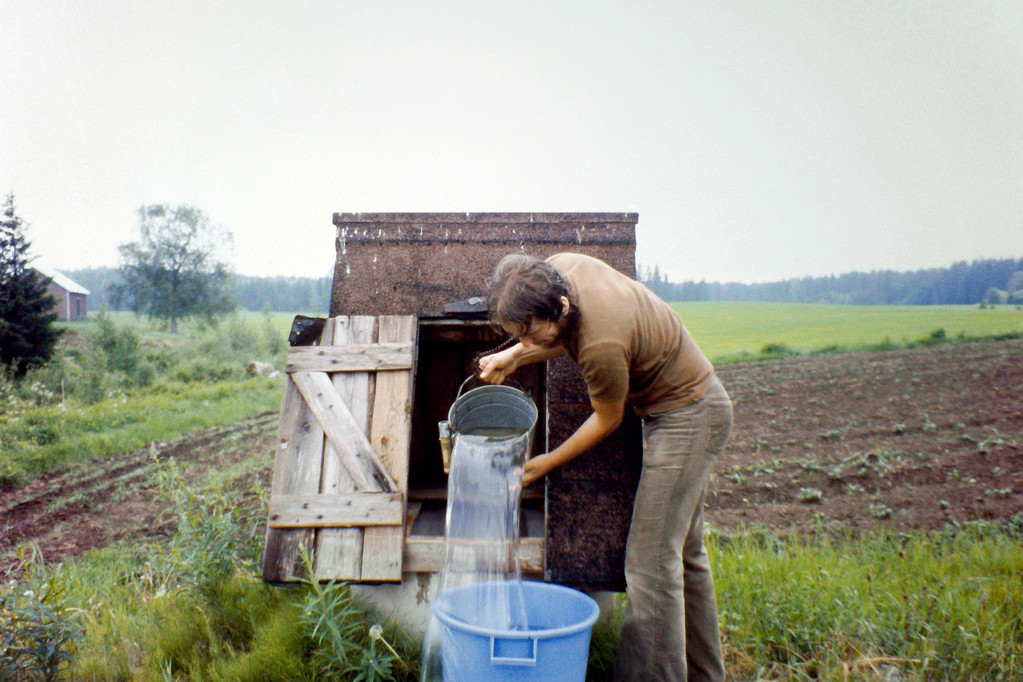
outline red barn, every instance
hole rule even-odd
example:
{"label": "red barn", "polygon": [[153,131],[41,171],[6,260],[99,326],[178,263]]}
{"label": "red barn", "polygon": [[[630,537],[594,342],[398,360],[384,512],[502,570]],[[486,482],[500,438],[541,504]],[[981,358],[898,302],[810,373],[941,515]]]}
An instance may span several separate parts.
{"label": "red barn", "polygon": [[50,280],[48,287],[49,292],[56,298],[55,310],[60,321],[74,321],[85,317],[87,313],[87,298],[90,292],[86,289],[62,273],[55,271],[46,271],[36,268],[38,272]]}

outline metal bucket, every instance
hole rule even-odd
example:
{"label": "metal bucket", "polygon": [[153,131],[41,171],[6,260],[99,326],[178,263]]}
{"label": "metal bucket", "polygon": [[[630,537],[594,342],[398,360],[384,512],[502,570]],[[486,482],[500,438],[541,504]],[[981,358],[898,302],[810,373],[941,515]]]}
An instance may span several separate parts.
{"label": "metal bucket", "polygon": [[525,391],[507,385],[484,385],[459,395],[449,410],[448,420],[451,431],[457,435],[469,435],[497,439],[515,438],[531,433],[535,426],[538,416],[538,411],[534,402]]}
{"label": "metal bucket", "polygon": [[449,472],[451,450],[458,439],[467,439],[475,443],[488,444],[495,456],[503,459],[524,460],[528,455],[538,415],[538,410],[533,400],[524,390],[506,385],[484,385],[462,393],[465,386],[474,377],[470,377],[460,387],[458,396],[450,408],[447,422],[439,422],[439,428],[445,474]]}

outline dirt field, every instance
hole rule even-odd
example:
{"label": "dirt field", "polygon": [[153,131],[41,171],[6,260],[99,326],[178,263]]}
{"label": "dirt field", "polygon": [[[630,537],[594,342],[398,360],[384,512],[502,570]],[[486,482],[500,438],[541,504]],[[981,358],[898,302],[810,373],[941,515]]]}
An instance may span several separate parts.
{"label": "dirt field", "polygon": [[936,346],[913,350],[841,355],[721,367],[719,372],[736,405],[732,442],[716,473],[708,510],[710,522],[723,530],[746,524],[763,524],[782,532],[811,530],[817,523],[836,528],[935,529],[950,521],[1009,519],[1023,514],[1023,341],[1009,341]]}
{"label": "dirt field", "polygon": [[[802,532],[818,526],[857,529],[934,529],[950,521],[1023,518],[1023,341],[1003,341],[873,353],[851,354],[725,366],[719,372],[735,403],[735,425],[730,446],[716,470],[708,506],[709,523],[723,531],[760,523],[780,533]],[[154,456],[147,450],[49,476],[3,494],[0,500],[0,556],[24,542],[36,542],[51,562],[118,540],[164,536],[174,529],[160,513],[166,505],[153,489]],[[248,497],[256,479],[269,488],[277,415],[268,413],[236,426],[205,431],[154,449],[160,459],[173,456],[189,477],[197,480],[212,469],[238,471],[233,487]]]}

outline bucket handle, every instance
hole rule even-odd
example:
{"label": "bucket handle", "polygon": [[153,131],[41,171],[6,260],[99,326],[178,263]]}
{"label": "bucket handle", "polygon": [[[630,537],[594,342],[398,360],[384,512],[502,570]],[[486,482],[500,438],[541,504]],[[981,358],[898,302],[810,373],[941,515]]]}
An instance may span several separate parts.
{"label": "bucket handle", "polygon": [[[502,640],[500,637],[490,636],[490,654],[491,664],[496,665],[530,667],[536,667],[537,661],[538,639],[533,637],[525,638],[518,638]],[[497,649],[501,641],[520,644],[524,642],[529,642],[531,646],[531,657],[503,656],[498,654]]]}
{"label": "bucket handle", "polygon": [[[466,386],[471,380],[476,379],[486,385],[493,385],[481,380],[475,372],[463,381],[456,395],[456,400],[461,396]],[[511,387],[516,389],[529,396],[529,392],[517,381],[511,378],[506,378],[502,385],[507,385],[511,384]]]}

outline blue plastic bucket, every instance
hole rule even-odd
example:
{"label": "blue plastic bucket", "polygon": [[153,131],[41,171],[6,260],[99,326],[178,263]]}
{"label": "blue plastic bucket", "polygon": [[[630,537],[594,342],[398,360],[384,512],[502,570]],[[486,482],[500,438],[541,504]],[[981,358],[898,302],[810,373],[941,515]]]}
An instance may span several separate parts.
{"label": "blue plastic bucket", "polygon": [[[483,614],[478,613],[483,591],[495,589],[493,583],[478,583],[445,589],[434,602],[433,612],[442,625],[441,656],[445,682],[526,682],[585,682],[591,629],[600,614],[598,604],[584,593],[563,586],[524,580],[521,585],[529,630],[503,630],[480,626]],[[501,582],[502,589],[517,590],[517,582]]]}

